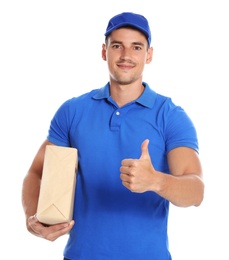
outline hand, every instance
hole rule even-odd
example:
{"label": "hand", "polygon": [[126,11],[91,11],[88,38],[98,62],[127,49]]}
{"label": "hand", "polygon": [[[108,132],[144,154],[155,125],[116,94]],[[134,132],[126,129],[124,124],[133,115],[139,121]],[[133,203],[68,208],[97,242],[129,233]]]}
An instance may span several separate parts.
{"label": "hand", "polygon": [[64,223],[52,225],[51,226],[45,225],[38,221],[36,217],[36,215],[32,216],[31,215],[28,219],[28,230],[33,234],[37,236],[45,239],[50,241],[54,241],[61,236],[67,234],[72,228],[74,224],[74,222],[73,220],[68,223]]}
{"label": "hand", "polygon": [[141,148],[142,153],[139,159],[124,159],[121,164],[120,171],[121,172],[120,177],[122,181],[122,184],[131,191],[141,193],[150,190],[152,182],[153,174],[155,171],[153,166],[151,160],[148,150],[148,148],[149,140],[147,139],[143,141]]}

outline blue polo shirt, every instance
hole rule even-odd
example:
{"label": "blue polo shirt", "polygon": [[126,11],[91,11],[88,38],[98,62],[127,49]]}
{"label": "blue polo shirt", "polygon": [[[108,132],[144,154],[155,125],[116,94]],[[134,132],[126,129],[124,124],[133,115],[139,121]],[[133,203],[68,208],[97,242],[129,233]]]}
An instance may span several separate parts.
{"label": "blue polo shirt", "polygon": [[77,148],[79,160],[77,183],[75,196],[74,213],[75,224],[69,235],[68,241],[64,251],[64,256],[69,259],[76,260],[164,260],[171,259],[168,246],[167,229],[169,202],[153,192],[135,193],[130,191],[122,185],[120,177],[121,160],[128,158],[138,159],[141,154],[141,144],[145,139],[149,139],[149,151],[152,162],[156,170],[169,174],[167,159],[167,153],[174,148],[182,146],[190,147],[198,151],[198,142],[195,127],[186,112],[180,107],[174,104],[170,98],[158,94],[151,89],[147,83],[143,83],[145,88],[141,96],[136,100],[120,108],[111,97],[109,91],[109,82],[104,87],[68,100],[61,105],[52,119],[48,136],[48,140],[57,145]]}

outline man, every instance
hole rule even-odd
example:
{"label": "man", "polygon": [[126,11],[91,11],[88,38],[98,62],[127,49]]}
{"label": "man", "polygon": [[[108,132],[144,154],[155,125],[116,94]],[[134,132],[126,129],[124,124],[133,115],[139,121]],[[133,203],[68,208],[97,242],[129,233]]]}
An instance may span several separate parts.
{"label": "man", "polygon": [[[174,104],[171,99],[154,92],[143,80],[144,66],[152,61],[153,49],[151,45],[151,34],[147,19],[141,15],[127,12],[117,15],[110,19],[105,34],[105,42],[102,47],[102,59],[107,62],[109,71],[109,82],[103,87],[64,102],[57,111],[52,120],[47,139],[40,147],[23,182],[22,200],[26,218],[27,228],[32,234],[52,241],[65,234],[69,233],[69,238],[64,251],[64,259],[79,260],[162,260],[172,259],[168,247],[167,226],[169,207],[170,202],[178,207],[199,206],[203,200],[204,192],[201,164],[198,155],[198,141],[195,128],[190,118],[182,108]],[[79,157],[79,167],[75,199],[73,220],[69,223],[56,224],[48,227],[39,222],[36,218],[36,214],[45,149],[47,144],[77,148]]]}

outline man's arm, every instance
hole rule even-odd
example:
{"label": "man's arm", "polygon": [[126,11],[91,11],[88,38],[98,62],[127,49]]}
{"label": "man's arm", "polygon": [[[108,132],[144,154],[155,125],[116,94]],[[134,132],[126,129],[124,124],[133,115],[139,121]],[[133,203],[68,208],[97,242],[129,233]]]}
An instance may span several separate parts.
{"label": "man's arm", "polygon": [[44,160],[44,156],[46,145],[53,144],[46,140],[41,146],[36,155],[23,181],[22,190],[22,204],[24,211],[26,219],[26,225],[29,232],[37,236],[44,238],[48,240],[53,241],[59,237],[69,232],[74,224],[74,220],[69,223],[63,223],[54,225],[48,227],[39,222],[36,217],[36,213],[39,195],[43,166]]}
{"label": "man's arm", "polygon": [[142,144],[142,152],[141,156],[138,160],[130,159],[126,159],[122,161],[122,165],[120,169],[121,173],[120,177],[124,186],[134,192],[154,191],[155,192],[175,205],[180,207],[199,206],[203,200],[204,192],[204,184],[202,178],[202,168],[197,152],[190,148],[184,147],[175,148],[168,153],[168,163],[171,174],[166,174],[155,170],[152,164],[150,156],[148,152],[148,146],[149,140],[145,140]]}

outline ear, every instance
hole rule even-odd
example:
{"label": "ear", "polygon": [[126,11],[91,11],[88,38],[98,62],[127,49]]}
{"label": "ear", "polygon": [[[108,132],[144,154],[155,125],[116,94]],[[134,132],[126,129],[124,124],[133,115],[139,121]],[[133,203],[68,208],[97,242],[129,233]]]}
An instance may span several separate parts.
{"label": "ear", "polygon": [[152,61],[153,55],[153,47],[149,47],[151,48],[148,48],[147,55],[146,64],[148,64]]}
{"label": "ear", "polygon": [[103,42],[102,47],[102,58],[105,62],[106,60],[106,46]]}

